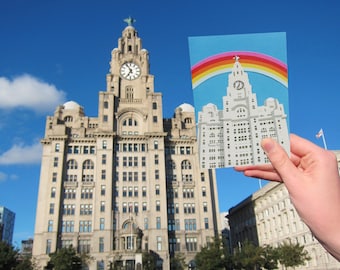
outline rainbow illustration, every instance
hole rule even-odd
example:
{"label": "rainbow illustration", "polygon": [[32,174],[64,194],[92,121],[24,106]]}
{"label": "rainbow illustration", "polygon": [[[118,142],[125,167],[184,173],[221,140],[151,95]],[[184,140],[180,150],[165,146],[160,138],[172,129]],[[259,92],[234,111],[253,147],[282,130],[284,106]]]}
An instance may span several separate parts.
{"label": "rainbow illustration", "polygon": [[288,79],[287,64],[279,60],[268,55],[262,54],[257,52],[239,51],[232,51],[214,55],[206,58],[191,67],[192,81],[193,90],[199,85],[210,78],[220,74],[230,72],[235,62],[235,56],[239,56],[239,61],[245,71],[247,71],[259,73],[269,77],[277,81],[282,84],[287,88],[288,86]]}

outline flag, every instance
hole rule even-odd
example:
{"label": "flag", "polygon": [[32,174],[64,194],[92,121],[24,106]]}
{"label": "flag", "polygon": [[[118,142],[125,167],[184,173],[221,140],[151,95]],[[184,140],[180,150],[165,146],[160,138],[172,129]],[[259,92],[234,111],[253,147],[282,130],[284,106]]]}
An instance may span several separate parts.
{"label": "flag", "polygon": [[322,127],[319,132],[316,134],[316,138],[321,138],[319,137],[323,136],[323,132]]}

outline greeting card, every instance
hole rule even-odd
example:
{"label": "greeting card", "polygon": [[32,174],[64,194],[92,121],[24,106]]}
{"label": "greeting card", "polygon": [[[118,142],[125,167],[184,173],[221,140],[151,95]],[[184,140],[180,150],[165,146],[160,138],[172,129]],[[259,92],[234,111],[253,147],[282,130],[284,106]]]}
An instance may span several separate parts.
{"label": "greeting card", "polygon": [[286,43],[286,34],[282,32],[269,33],[210,36],[189,37],[189,47],[193,92],[199,147],[200,168],[216,168],[231,167],[242,165],[264,164],[270,162],[261,147],[261,139],[268,137],[276,139],[289,154],[289,117],[287,56]]}

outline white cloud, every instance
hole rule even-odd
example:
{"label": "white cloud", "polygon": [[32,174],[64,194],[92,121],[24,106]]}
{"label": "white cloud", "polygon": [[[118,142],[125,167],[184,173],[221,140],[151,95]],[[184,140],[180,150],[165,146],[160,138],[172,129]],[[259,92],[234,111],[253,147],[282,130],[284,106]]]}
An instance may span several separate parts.
{"label": "white cloud", "polygon": [[[40,143],[37,143],[29,146],[21,145],[14,145],[12,148],[5,152],[0,155],[0,165],[24,164],[39,164],[41,161],[42,152],[42,148]],[[1,174],[0,176],[0,181],[1,179]]]}
{"label": "white cloud", "polygon": [[17,77],[11,80],[4,77],[0,77],[0,109],[13,109],[19,107],[30,109],[40,113],[53,111],[59,105],[64,103],[66,95],[62,90],[59,90],[53,85],[40,80],[30,75],[25,74]]}

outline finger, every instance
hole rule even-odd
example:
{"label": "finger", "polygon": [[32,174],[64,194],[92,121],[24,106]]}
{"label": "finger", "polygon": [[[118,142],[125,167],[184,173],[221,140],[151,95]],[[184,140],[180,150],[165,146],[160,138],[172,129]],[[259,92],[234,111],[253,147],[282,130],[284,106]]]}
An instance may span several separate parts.
{"label": "finger", "polygon": [[244,175],[250,177],[267,180],[271,181],[282,182],[282,180],[279,174],[275,171],[271,171],[255,170],[246,170],[245,172],[244,170]]}
{"label": "finger", "polygon": [[[284,182],[289,181],[293,181],[300,176],[300,173],[288,156],[288,155],[284,149],[278,144],[278,142],[270,138],[267,138],[262,140],[261,145],[264,150],[266,153],[273,167]],[[295,136],[293,140],[299,140]],[[296,142],[294,142],[290,144],[292,145]]]}
{"label": "finger", "polygon": [[273,166],[270,164],[263,164],[259,165],[252,165],[240,166],[236,166],[233,168],[237,171],[244,172],[242,171],[251,170],[262,170],[266,171],[273,170]]}
{"label": "finger", "polygon": [[318,151],[322,148],[307,140],[294,134],[291,134],[290,137],[291,152],[296,155],[300,157],[302,157],[310,153],[311,152]]}

